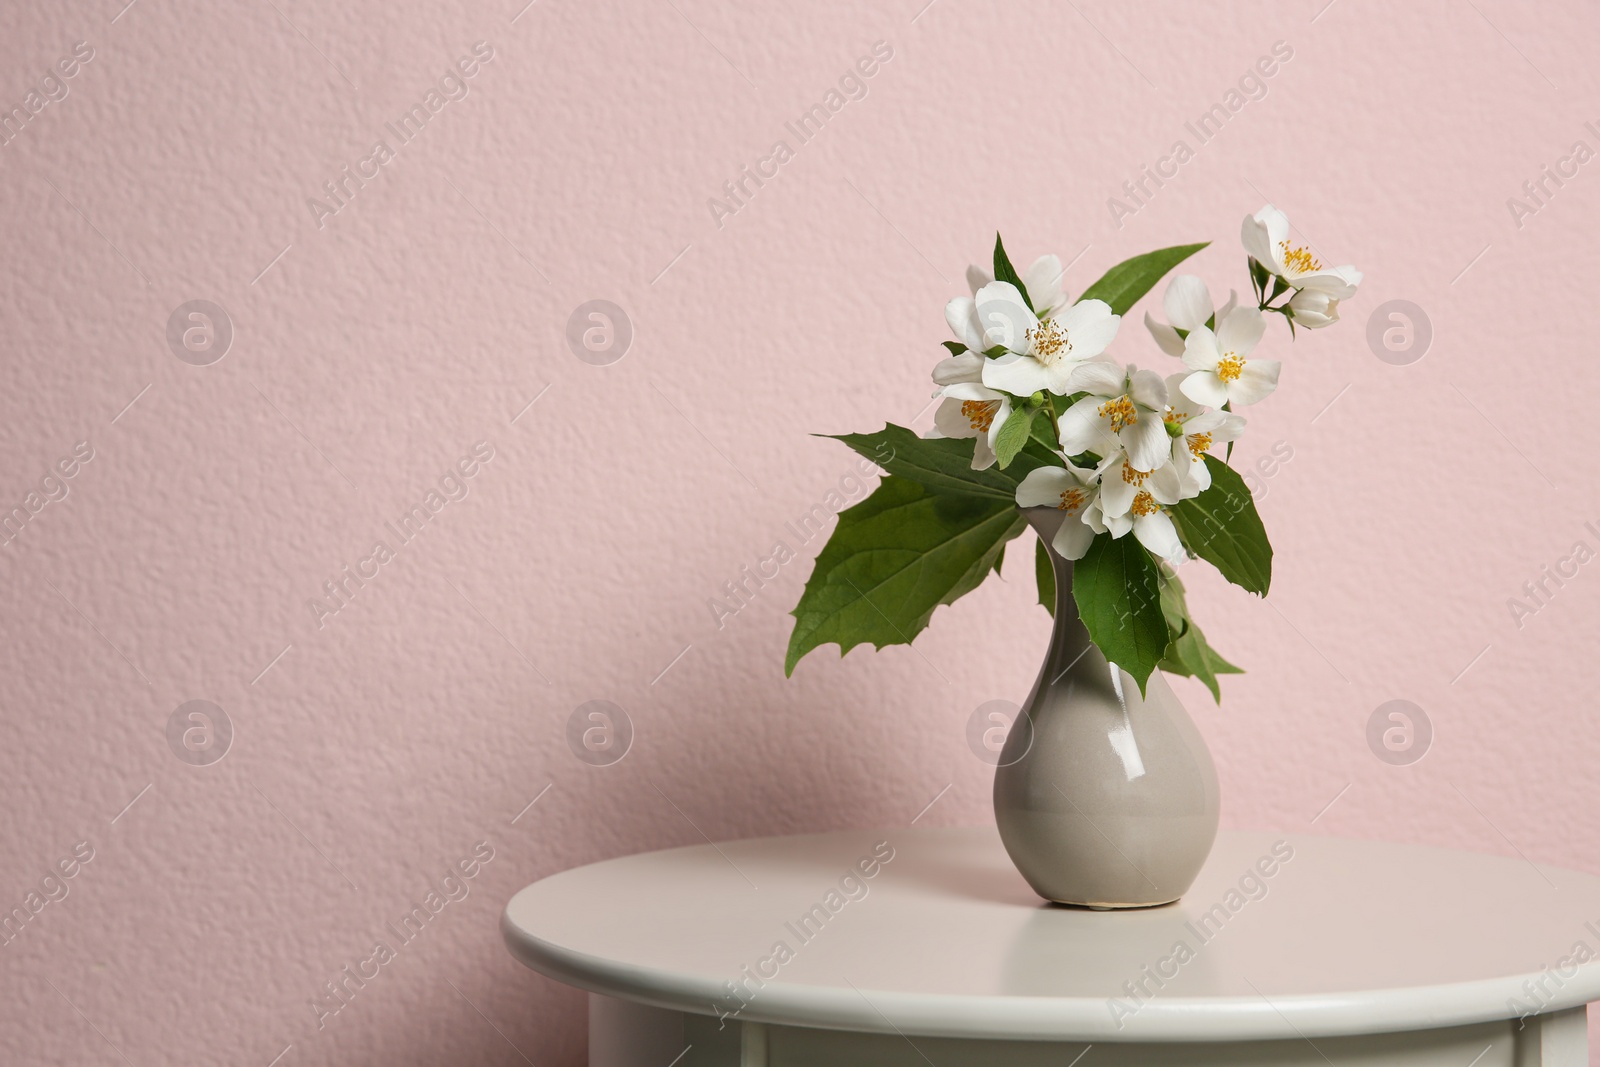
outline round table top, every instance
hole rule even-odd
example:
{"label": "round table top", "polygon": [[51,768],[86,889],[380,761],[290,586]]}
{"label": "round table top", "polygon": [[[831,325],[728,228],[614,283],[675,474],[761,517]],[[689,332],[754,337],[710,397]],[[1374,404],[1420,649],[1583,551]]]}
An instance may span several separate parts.
{"label": "round table top", "polygon": [[1441,849],[1291,834],[1223,831],[1198,881],[1179,903],[1150,909],[1104,912],[1047,904],[1033,894],[1008,859],[993,828],[859,831],[726,842],[623,857],[550,876],[516,893],[505,910],[501,928],[513,954],[538,972],[590,991],[677,1010],[760,1022],[913,1035],[1049,1040],[1218,1041],[1385,1032],[1474,1023],[1600,1000],[1600,878],[1526,862]]}

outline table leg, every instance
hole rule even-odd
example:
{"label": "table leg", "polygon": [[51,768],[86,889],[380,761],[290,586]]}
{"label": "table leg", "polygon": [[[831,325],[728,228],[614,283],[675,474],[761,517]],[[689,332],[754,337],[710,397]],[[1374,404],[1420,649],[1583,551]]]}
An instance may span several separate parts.
{"label": "table leg", "polygon": [[592,993],[589,997],[589,1067],[639,1067],[643,1065],[665,1065],[673,1062],[685,1050],[684,1017],[680,1012],[657,1008]]}
{"label": "table leg", "polygon": [[1587,1009],[1585,1005],[1558,1012],[1533,1016],[1525,1020],[1525,1025],[1517,1034],[1516,1067],[1588,1067]]}
{"label": "table leg", "polygon": [[768,1033],[765,1024],[750,1022],[741,1023],[741,1050],[740,1067],[768,1067]]}

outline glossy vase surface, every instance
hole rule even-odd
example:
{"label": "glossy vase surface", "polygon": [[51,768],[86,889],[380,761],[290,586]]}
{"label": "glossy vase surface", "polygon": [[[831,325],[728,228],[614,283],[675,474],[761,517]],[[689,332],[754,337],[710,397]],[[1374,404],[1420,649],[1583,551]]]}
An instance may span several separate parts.
{"label": "glossy vase surface", "polygon": [[[1007,853],[1033,889],[1048,901],[1101,908],[1143,907],[1173,902],[1189,888],[1212,848],[1219,820],[1219,790],[1215,767],[1202,736],[1159,670],[1152,674],[1142,697],[1133,678],[1110,663],[1090,640],[1072,595],[1073,564],[1050,550],[1057,589],[1054,628],[1041,671],[1002,748],[993,791],[996,821]],[[1028,508],[1023,513],[1048,547],[1063,516],[1055,508]]]}

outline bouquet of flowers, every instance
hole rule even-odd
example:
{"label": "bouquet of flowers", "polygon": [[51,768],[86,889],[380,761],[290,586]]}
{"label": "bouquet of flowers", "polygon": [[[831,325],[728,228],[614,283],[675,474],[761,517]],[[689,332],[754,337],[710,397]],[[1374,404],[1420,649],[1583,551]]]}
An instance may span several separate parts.
{"label": "bouquet of flowers", "polygon": [[[1054,508],[1063,514],[1050,546],[1073,565],[1072,598],[1094,644],[1143,688],[1155,669],[1199,678],[1220,701],[1217,675],[1241,672],[1212,649],[1190,617],[1177,571],[1189,558],[1207,560],[1230,582],[1263,597],[1270,586],[1272,549],[1245,482],[1226,461],[1247,423],[1240,410],[1268,398],[1278,385],[1281,362],[1257,355],[1269,315],[1280,315],[1290,330],[1322,328],[1338,321],[1340,302],[1353,297],[1363,276],[1351,266],[1326,267],[1310,249],[1292,242],[1285,214],[1269,204],[1243,220],[1242,236],[1255,303],[1216,306],[1203,280],[1193,275],[1175,275],[1162,296],[1166,323],[1145,314],[1146,329],[1164,354],[1181,360],[1183,369],[1170,374],[1118,362],[1106,354],[1128,309],[1205,242],[1162,249],[1119,263],[1070,304],[1061,286],[1063,269],[1057,256],[1043,255],[1019,275],[997,234],[992,275],[975,266],[967,272],[971,294],[949,301],[945,317],[955,337],[932,374],[938,406],[934,428],[924,438],[891,423],[878,433],[839,435],[836,439],[883,465],[886,475],[873,495],[842,513],[796,608],[785,672],[818,645],[909,644],[939,605],[952,603],[1000,567],[1005,544],[1028,526],[1019,508]],[[1055,610],[1054,570],[1041,540],[1035,563],[1041,604]]]}

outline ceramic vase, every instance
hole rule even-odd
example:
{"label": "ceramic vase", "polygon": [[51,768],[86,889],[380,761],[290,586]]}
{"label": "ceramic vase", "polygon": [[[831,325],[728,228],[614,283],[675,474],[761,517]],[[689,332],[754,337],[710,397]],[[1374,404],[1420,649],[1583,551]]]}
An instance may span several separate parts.
{"label": "ceramic vase", "polygon": [[[1006,739],[996,772],[993,795],[996,820],[1005,847],[1023,877],[1042,898],[1059,903],[1107,909],[1154,906],[1175,901],[1189,888],[1211,850],[1219,822],[1219,790],[1214,764],[1202,736],[1159,670],[1150,675],[1144,695],[1130,675],[1111,664],[1091,641],[1073,599],[1073,563],[1050,549],[1056,587],[1054,626],[1042,668]],[[1047,548],[1064,515],[1054,507],[1022,509]]]}

